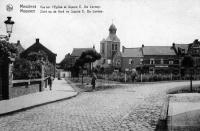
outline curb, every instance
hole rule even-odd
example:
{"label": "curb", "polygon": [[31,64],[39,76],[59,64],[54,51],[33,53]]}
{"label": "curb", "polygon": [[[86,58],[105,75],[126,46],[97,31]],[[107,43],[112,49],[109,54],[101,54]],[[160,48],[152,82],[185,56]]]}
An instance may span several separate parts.
{"label": "curb", "polygon": [[170,96],[167,95],[165,99],[165,103],[164,101],[161,111],[160,117],[158,121],[158,123],[156,127],[155,131],[167,131],[168,130],[167,127],[167,120],[168,116],[169,104]]}
{"label": "curb", "polygon": [[65,79],[68,84],[78,93],[78,95],[83,92],[88,92],[90,90],[85,90],[81,91],[76,88],[80,88],[78,87],[70,80],[66,78],[67,79]]}
{"label": "curb", "polygon": [[2,117],[6,115],[11,115],[18,112],[24,111],[37,107],[44,105],[45,105],[56,102],[65,100],[70,99],[77,96],[78,95],[78,91],[77,94],[73,96],[68,97],[55,100],[50,101],[43,103],[39,103],[41,104],[34,105],[27,107],[26,107],[12,111],[0,114],[0,117]]}

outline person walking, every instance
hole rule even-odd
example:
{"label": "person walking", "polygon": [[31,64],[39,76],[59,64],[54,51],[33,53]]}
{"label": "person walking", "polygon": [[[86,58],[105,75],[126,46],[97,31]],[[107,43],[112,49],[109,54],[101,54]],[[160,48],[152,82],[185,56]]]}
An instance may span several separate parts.
{"label": "person walking", "polygon": [[97,77],[95,73],[93,71],[92,75],[91,86],[92,84],[92,89],[95,90],[96,81]]}
{"label": "person walking", "polygon": [[52,90],[52,84],[54,79],[51,74],[49,78],[48,77],[48,82],[50,90]]}

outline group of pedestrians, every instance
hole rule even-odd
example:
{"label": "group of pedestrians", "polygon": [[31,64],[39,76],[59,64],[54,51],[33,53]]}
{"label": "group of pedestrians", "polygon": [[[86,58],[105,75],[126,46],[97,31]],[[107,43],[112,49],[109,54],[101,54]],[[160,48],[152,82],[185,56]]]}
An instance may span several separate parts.
{"label": "group of pedestrians", "polygon": [[[97,77],[95,73],[93,71],[92,76],[91,82],[92,88],[93,92],[95,90],[96,82]],[[54,78],[51,74],[47,79],[47,82],[49,86],[50,90],[52,90],[52,86]]]}

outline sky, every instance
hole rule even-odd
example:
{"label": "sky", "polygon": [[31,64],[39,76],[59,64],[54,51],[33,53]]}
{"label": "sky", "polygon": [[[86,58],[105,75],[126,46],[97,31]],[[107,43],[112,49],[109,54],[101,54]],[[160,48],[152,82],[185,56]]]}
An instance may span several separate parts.
{"label": "sky", "polygon": [[[109,32],[108,33],[109,26],[113,23],[117,28],[117,35],[120,39],[122,45],[128,48],[141,47],[143,43],[146,46],[171,46],[173,42],[178,43],[184,43],[186,44],[200,38],[200,0],[127,0],[0,0],[0,34],[6,34],[6,30],[4,22],[7,16],[11,16],[15,22],[10,40],[10,42],[15,42],[20,39],[22,45],[25,49],[35,43],[35,39],[39,38],[41,43],[53,52],[57,54],[57,62],[61,61],[67,53],[71,53],[74,48],[87,48],[95,46],[96,49],[99,53],[100,45],[100,41],[108,36]],[[83,14],[74,14],[70,13],[58,14],[59,13],[54,14],[40,13],[40,5],[44,6],[63,5],[71,6],[78,5],[84,6],[85,5],[89,6],[91,5],[100,6],[103,13]],[[27,5],[37,5],[36,13],[20,13],[20,4]],[[13,11],[6,11],[6,4],[12,4],[13,8]]]}

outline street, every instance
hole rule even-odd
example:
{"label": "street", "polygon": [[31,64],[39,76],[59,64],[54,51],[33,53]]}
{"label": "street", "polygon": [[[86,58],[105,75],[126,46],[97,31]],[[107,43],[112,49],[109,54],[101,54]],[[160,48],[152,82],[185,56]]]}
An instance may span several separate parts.
{"label": "street", "polygon": [[[189,85],[189,82],[162,82],[164,83],[144,84],[119,84],[119,87],[100,91],[90,92],[84,92],[74,98],[53,103],[37,107],[20,112],[5,116],[0,116],[0,131],[44,131],[48,130],[63,131],[65,130],[70,131],[72,130],[77,131],[94,131],[98,131],[105,130],[103,131],[118,130],[135,130],[133,131],[139,130],[144,131],[155,130],[157,122],[160,116],[161,109],[164,99],[166,95],[166,90],[178,86]],[[200,83],[198,80],[193,83]]]}

